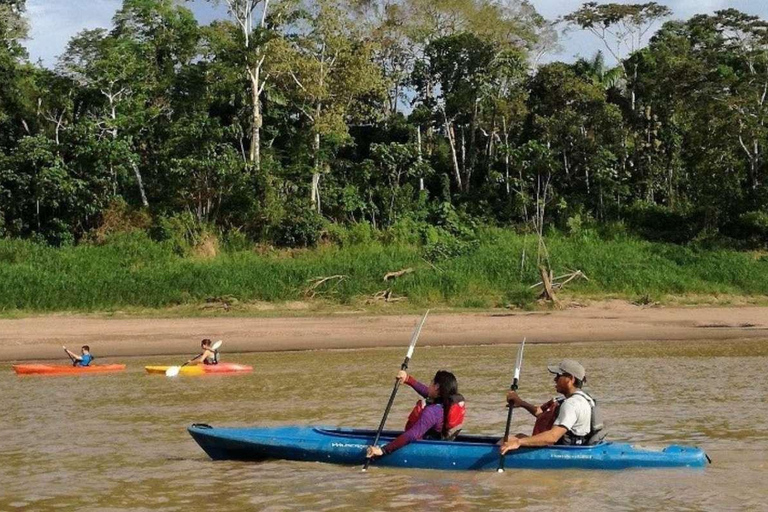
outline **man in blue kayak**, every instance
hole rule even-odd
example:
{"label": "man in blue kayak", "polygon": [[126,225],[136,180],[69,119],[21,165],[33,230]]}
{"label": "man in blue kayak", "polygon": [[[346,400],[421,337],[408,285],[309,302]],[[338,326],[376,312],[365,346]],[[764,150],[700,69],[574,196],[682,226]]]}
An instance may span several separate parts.
{"label": "man in blue kayak", "polygon": [[556,391],[564,396],[541,406],[537,406],[524,401],[513,390],[506,393],[509,406],[523,408],[537,418],[536,425],[532,436],[519,434],[501,445],[502,454],[523,447],[542,447],[556,444],[567,445],[582,445],[595,444],[604,438],[603,425],[594,399],[581,389],[586,379],[586,371],[581,364],[573,360],[564,360],[557,365],[548,367],[549,372],[555,375],[554,379]]}
{"label": "man in blue kayak", "polygon": [[89,366],[94,357],[90,353],[90,348],[87,344],[81,347],[81,355],[78,355],[69,350],[64,346],[63,347],[65,351],[72,361],[74,366],[84,367]]}

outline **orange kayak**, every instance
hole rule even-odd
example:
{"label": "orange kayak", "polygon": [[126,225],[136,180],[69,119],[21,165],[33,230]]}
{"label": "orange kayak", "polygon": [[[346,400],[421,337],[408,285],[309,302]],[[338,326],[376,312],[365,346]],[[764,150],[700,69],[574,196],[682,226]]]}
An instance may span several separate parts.
{"label": "orange kayak", "polygon": [[82,367],[67,365],[26,364],[12,365],[14,371],[19,375],[34,374],[45,374],[49,375],[56,374],[80,374],[97,373],[123,371],[127,366],[123,364],[93,365]]}

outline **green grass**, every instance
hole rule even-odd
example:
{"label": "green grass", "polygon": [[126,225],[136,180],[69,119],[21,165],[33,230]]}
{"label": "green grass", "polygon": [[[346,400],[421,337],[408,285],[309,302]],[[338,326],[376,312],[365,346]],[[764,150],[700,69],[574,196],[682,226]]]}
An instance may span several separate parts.
{"label": "green grass", "polygon": [[[200,305],[223,296],[244,303],[259,301],[278,303],[305,299],[304,292],[311,278],[341,274],[347,277],[342,281],[330,281],[319,288],[314,302],[354,306],[389,285],[397,296],[408,297],[408,307],[438,306],[464,308],[527,307],[536,299],[527,286],[538,281],[535,238],[505,230],[491,229],[480,232],[477,244],[457,256],[433,262],[435,269],[423,259],[424,249],[416,244],[371,242],[341,246],[334,245],[299,251],[243,251],[222,253],[211,260],[179,255],[169,244],[153,242],[140,233],[120,236],[104,246],[83,245],[58,249],[18,240],[0,240],[0,311],[7,316],[18,312],[111,311],[134,308],[157,309]],[[630,299],[686,295],[759,297],[768,294],[768,257],[744,252],[702,249],[647,242],[630,238],[611,240],[553,234],[547,240],[554,272],[581,269],[591,280],[571,283],[568,288],[568,297],[614,297]],[[386,285],[382,280],[384,273],[412,266],[418,270]],[[527,254],[526,264],[519,268],[524,248]]]}

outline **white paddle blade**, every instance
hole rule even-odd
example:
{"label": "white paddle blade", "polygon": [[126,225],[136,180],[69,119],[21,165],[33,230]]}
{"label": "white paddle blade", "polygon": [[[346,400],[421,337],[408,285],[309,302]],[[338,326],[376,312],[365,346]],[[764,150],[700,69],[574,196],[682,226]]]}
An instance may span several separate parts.
{"label": "white paddle blade", "polygon": [[526,338],[524,338],[519,348],[515,368],[514,375],[514,379],[519,379],[521,368],[522,366],[523,354]]}
{"label": "white paddle blade", "polygon": [[169,367],[164,374],[168,377],[174,377],[178,375],[180,371],[181,367],[179,366],[171,366],[173,367]]}
{"label": "white paddle blade", "polygon": [[219,349],[223,342],[222,340],[217,340],[212,346],[212,350],[216,351],[217,350]]}
{"label": "white paddle blade", "polygon": [[407,358],[411,358],[417,341],[423,326],[426,320],[430,310],[427,310],[419,323],[414,331],[409,348],[407,354]]}

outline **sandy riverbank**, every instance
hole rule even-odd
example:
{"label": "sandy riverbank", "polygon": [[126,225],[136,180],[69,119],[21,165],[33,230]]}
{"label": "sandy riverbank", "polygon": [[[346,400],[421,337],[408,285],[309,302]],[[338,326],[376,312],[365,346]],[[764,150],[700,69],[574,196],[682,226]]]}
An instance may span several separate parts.
{"label": "sandy riverbank", "polygon": [[[330,315],[323,317],[261,318],[107,318],[54,315],[15,319],[0,319],[0,360],[61,359],[61,344],[74,349],[88,343],[99,357],[171,354],[188,354],[195,351],[200,338],[225,339],[227,352],[237,352],[406,346],[418,315],[383,316]],[[516,343],[524,336],[532,343],[650,340],[682,341],[696,339],[768,339],[768,307],[642,307],[616,301],[558,311],[535,312],[437,313],[431,315],[421,335],[419,345],[467,345]]]}

